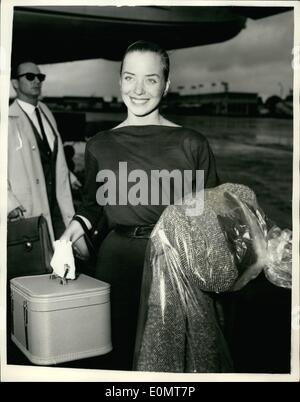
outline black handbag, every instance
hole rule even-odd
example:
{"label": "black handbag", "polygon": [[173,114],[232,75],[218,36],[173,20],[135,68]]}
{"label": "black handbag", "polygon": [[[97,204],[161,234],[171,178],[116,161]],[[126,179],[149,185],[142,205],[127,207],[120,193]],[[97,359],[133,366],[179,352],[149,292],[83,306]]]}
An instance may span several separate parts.
{"label": "black handbag", "polygon": [[9,221],[7,224],[7,281],[15,277],[22,276],[43,274],[50,273],[53,271],[50,265],[50,262],[53,255],[53,248],[46,219],[41,215],[36,217],[20,219],[16,221]]}

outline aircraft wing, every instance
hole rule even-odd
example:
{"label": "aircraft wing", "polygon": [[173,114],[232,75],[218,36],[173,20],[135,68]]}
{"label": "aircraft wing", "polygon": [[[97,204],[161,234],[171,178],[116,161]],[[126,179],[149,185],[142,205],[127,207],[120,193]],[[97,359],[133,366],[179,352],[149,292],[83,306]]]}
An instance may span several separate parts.
{"label": "aircraft wing", "polygon": [[28,57],[40,64],[45,64],[78,60],[101,58],[118,61],[129,44],[139,39],[150,40],[159,43],[168,50],[209,44],[226,41],[234,37],[245,27],[247,18],[260,18],[290,10],[292,7],[269,7],[175,6],[126,6],[122,7],[82,6],[40,6],[36,7],[14,7],[12,55],[13,62]]}

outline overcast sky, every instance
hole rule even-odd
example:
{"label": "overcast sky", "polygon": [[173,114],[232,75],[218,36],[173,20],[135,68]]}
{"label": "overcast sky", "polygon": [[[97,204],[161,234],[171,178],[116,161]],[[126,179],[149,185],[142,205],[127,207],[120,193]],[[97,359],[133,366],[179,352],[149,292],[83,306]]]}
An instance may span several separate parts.
{"label": "overcast sky", "polygon": [[[286,96],[292,86],[292,70],[291,66],[293,42],[293,11],[261,19],[256,21],[248,19],[246,28],[237,36],[229,41],[217,44],[178,50],[170,52],[171,64],[171,90],[176,91],[179,86],[185,86],[181,93],[200,93],[223,90],[220,82],[224,81],[229,83],[229,91],[257,92],[264,98],[273,94]],[[119,96],[118,80],[119,70],[119,63],[99,59],[41,66],[42,71],[47,74],[47,79],[44,85],[43,96],[79,95],[84,96]],[[191,88],[192,85],[197,85],[197,90]],[[204,85],[201,89],[198,84]],[[210,85],[214,82],[215,86]]]}

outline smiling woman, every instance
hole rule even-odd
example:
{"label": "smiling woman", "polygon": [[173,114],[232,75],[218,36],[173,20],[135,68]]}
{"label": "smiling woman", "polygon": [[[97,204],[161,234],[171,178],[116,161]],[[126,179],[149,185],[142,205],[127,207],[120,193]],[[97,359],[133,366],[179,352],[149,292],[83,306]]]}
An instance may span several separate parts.
{"label": "smiling woman", "polygon": [[[126,53],[121,65],[121,69],[120,86],[122,98],[128,110],[128,119],[121,125],[134,123],[137,124],[159,124],[163,117],[159,115],[158,107],[162,98],[167,92],[170,84],[169,77],[169,61],[167,53],[156,45],[140,41],[133,44],[127,49]],[[135,117],[143,117],[143,119],[138,119]],[[171,125],[173,123],[164,121]]]}
{"label": "smiling woman", "polygon": [[166,85],[161,69],[159,61],[159,56],[153,53],[148,53],[143,56],[145,64],[138,63],[140,54],[136,52],[127,55],[121,77],[121,92],[123,100],[127,107],[129,115],[145,116],[156,109],[164,92],[166,94],[168,83]]}
{"label": "smiling woman", "polygon": [[[219,183],[213,154],[205,137],[193,130],[184,128],[166,119],[160,114],[159,105],[169,86],[169,58],[165,50],[152,43],[140,41],[130,46],[126,51],[121,67],[120,84],[123,101],[127,107],[127,118],[118,126],[111,130],[98,133],[87,143],[85,158],[86,179],[82,206],[66,231],[62,238],[73,242],[83,235],[83,230],[80,224],[80,218],[84,218],[88,227],[95,227],[100,216],[104,215],[108,221],[109,233],[104,240],[99,250],[95,276],[111,285],[111,317],[113,352],[99,360],[99,368],[119,369],[128,370],[132,369],[132,364],[135,341],[141,282],[145,253],[149,236],[153,228],[166,206],[162,197],[154,203],[148,191],[148,186],[153,172],[164,171],[171,172],[178,171],[183,177],[186,171],[191,172],[191,187],[195,189],[199,171],[204,172],[204,187],[213,187]],[[114,199],[122,201],[114,205],[100,205],[97,201],[97,195],[106,185],[105,180],[96,181],[103,170],[116,178],[115,194]],[[170,204],[174,204],[174,199],[179,196],[176,192],[176,183],[160,179],[158,194],[170,193]],[[129,176],[137,172],[148,180],[138,182],[124,180],[125,166]],[[139,202],[130,203],[127,196],[136,190],[139,185]],[[147,199],[142,199],[141,194],[149,194]]]}

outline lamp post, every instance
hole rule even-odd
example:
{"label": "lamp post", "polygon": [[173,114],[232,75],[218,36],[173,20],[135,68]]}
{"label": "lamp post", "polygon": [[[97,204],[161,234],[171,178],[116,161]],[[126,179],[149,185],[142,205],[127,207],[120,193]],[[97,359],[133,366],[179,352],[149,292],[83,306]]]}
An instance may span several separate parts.
{"label": "lamp post", "polygon": [[204,86],[203,84],[198,84],[198,88],[199,88],[201,94],[201,92]]}
{"label": "lamp post", "polygon": [[229,90],[229,86],[228,82],[221,82],[222,87],[223,85],[224,91],[225,92],[227,93]]}
{"label": "lamp post", "polygon": [[224,109],[223,113],[226,115],[228,114],[228,95],[227,95],[229,90],[229,86],[228,82],[221,82],[221,85],[224,87],[225,97],[223,104]]}

